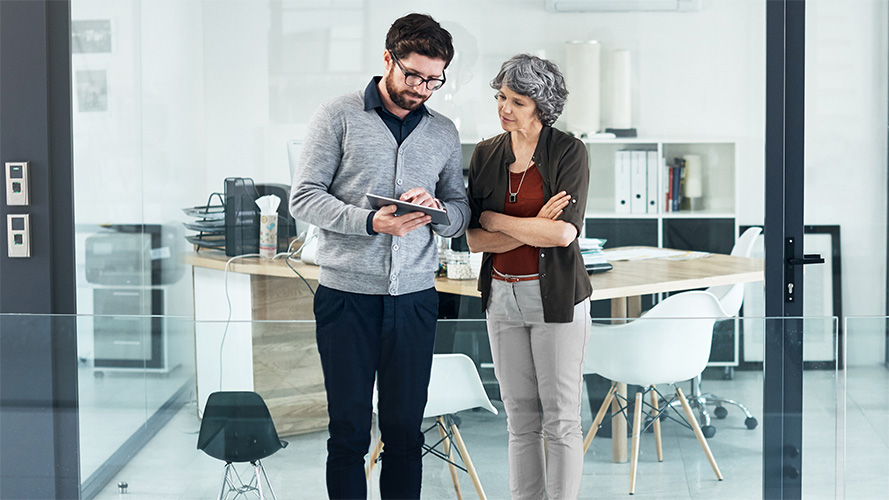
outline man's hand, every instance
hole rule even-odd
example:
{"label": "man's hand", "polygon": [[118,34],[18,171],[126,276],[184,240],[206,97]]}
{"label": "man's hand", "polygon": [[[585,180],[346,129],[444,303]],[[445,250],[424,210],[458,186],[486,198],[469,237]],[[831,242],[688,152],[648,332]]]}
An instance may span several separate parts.
{"label": "man's hand", "polygon": [[537,215],[537,217],[555,220],[562,214],[563,210],[569,203],[571,196],[564,191],[562,191],[551,197],[540,210]]}
{"label": "man's hand", "polygon": [[434,197],[427,192],[424,188],[417,187],[409,190],[402,194],[399,198],[402,202],[403,201],[433,208],[438,208],[438,204],[436,202]]}
{"label": "man's hand", "polygon": [[413,212],[400,216],[393,215],[398,208],[394,205],[389,205],[380,209],[374,214],[372,223],[374,232],[381,233],[402,237],[412,231],[428,224],[431,222],[431,216],[425,214],[421,212]]}

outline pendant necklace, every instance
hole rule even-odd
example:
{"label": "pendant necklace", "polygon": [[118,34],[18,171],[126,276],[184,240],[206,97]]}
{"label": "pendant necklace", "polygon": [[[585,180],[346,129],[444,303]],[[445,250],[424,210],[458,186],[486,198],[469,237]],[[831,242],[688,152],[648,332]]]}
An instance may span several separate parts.
{"label": "pendant necklace", "polygon": [[527,168],[524,170],[518,186],[516,192],[511,192],[511,172],[508,181],[508,185],[509,197],[508,199],[510,203],[517,203],[517,195],[520,189],[524,179],[525,175],[530,168],[533,162],[533,154],[529,162]]}

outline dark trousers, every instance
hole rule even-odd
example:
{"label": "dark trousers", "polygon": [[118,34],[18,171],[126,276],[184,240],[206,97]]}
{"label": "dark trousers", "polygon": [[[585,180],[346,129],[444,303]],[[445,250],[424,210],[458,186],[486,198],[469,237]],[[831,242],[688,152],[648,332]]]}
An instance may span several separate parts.
{"label": "dark trousers", "polygon": [[438,311],[438,295],[434,288],[401,296],[353,294],[319,286],[314,301],[317,342],[321,358],[330,420],[326,477],[329,498],[334,499],[366,499],[365,457],[369,451],[372,420],[372,402],[375,374],[378,388],[378,420],[383,444],[380,490],[382,499],[419,499],[421,486],[423,437],[421,423],[426,403]]}

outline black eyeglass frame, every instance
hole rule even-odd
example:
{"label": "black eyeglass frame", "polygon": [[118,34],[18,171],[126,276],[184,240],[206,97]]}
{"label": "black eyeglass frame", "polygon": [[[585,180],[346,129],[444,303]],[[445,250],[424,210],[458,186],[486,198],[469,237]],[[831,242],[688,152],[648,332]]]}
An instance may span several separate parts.
{"label": "black eyeglass frame", "polygon": [[[390,49],[387,49],[390,55],[404,75],[404,83],[411,88],[419,86],[421,83],[426,85],[426,89],[434,92],[442,88],[446,82],[446,77],[444,71],[442,73],[442,78],[424,78],[417,74],[407,72],[399,60]],[[407,80],[410,78],[415,78],[420,80],[419,82],[412,84]],[[430,88],[429,83],[435,83],[439,84],[434,88]]]}

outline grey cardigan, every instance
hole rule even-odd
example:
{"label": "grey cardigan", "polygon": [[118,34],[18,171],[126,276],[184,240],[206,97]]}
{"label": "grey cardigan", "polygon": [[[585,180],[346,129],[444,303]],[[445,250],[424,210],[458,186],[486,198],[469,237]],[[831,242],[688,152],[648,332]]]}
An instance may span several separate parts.
{"label": "grey cardigan", "polygon": [[[352,293],[401,295],[434,287],[434,273],[438,265],[437,249],[433,239],[433,231],[444,237],[454,237],[464,233],[469,221],[469,210],[462,174],[462,154],[457,130],[449,119],[431,110],[399,147],[394,137],[374,109],[365,110],[363,91],[332,99],[322,104],[311,120],[291,189],[290,212],[295,218],[319,226],[320,234],[317,261],[320,266],[319,283],[327,287]],[[384,234],[367,235],[367,218],[372,209],[365,195],[369,193],[397,198],[412,187],[422,187],[444,204],[450,221],[447,225],[427,225],[399,238]]]}

